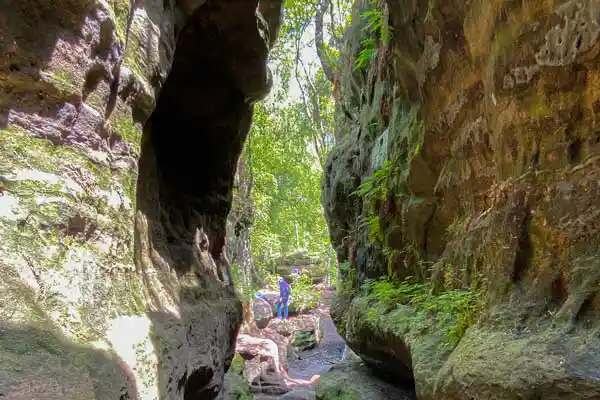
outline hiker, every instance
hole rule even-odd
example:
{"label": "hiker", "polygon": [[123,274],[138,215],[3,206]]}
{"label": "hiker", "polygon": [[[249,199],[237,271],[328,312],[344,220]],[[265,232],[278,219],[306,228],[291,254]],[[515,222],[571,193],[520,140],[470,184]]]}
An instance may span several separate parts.
{"label": "hiker", "polygon": [[281,309],[283,305],[284,313],[284,319],[288,319],[288,305],[289,295],[291,291],[291,288],[289,284],[283,277],[279,277],[278,282],[279,282],[280,296],[277,305],[277,314],[279,319],[282,319],[282,311]]}

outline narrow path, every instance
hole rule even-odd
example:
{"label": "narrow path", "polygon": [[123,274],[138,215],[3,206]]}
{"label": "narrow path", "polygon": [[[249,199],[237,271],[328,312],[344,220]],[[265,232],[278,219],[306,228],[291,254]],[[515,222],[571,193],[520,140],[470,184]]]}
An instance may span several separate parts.
{"label": "narrow path", "polygon": [[[322,336],[320,342],[315,349],[302,352],[296,360],[290,362],[288,366],[287,377],[288,385],[291,383],[296,383],[298,388],[314,389],[314,384],[310,383],[314,377],[322,374],[326,372],[334,365],[342,361],[346,344],[342,337],[338,334],[337,330],[330,316],[330,308],[331,302],[335,294],[335,289],[327,289],[322,292],[319,305],[316,312],[321,321]],[[280,399],[285,395],[254,394],[254,400],[275,400]]]}
{"label": "narrow path", "polygon": [[342,361],[344,350],[346,345],[344,340],[338,333],[329,312],[332,299],[335,295],[335,289],[329,289],[322,292],[320,303],[317,310],[321,320],[322,338],[318,346],[314,349],[301,353],[299,359],[295,360],[290,363],[288,373],[291,378],[308,380],[314,375],[319,375],[327,371],[332,366]]}

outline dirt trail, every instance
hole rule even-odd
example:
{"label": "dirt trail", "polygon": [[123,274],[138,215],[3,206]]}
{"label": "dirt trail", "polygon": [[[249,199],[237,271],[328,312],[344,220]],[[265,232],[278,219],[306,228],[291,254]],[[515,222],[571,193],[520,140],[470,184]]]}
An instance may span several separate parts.
{"label": "dirt trail", "polygon": [[[305,388],[309,390],[314,390],[315,378],[326,372],[334,365],[342,361],[345,347],[346,345],[343,339],[338,333],[329,312],[332,299],[335,295],[335,289],[327,289],[322,292],[319,305],[315,312],[321,321],[322,337],[320,342],[315,349],[305,351],[299,354],[299,358],[289,363],[288,370],[285,377],[288,387],[294,388]],[[254,400],[273,400],[282,398],[285,395],[254,394]],[[297,318],[292,316],[290,319]]]}
{"label": "dirt trail", "polygon": [[344,350],[346,345],[343,339],[338,333],[329,312],[332,299],[335,295],[335,290],[331,289],[322,292],[320,303],[317,311],[321,317],[322,339],[318,346],[314,349],[301,353],[299,359],[292,361],[289,366],[288,374],[291,378],[308,380],[314,375],[319,375],[327,371],[332,366],[342,361]]}

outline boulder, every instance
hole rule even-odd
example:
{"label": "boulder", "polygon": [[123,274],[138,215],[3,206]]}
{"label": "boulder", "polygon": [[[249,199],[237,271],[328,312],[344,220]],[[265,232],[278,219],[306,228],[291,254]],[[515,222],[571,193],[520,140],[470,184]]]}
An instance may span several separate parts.
{"label": "boulder", "polygon": [[294,251],[287,253],[281,256],[276,262],[279,264],[288,266],[317,264],[320,260],[318,255],[311,253],[305,249],[299,249]]}
{"label": "boulder", "polygon": [[413,389],[409,386],[408,388],[397,387],[373,375],[372,371],[361,362],[348,362],[334,366],[327,372],[321,375],[320,380],[316,390],[316,400],[412,400],[416,399]]}
{"label": "boulder", "polygon": [[317,346],[317,340],[315,330],[299,330],[293,332],[291,340],[291,344],[295,353],[299,353],[303,351],[311,350]]}
{"label": "boulder", "polygon": [[282,365],[278,347],[276,343],[270,339],[253,337],[248,335],[240,334],[237,340],[236,350],[245,361],[244,366],[244,376],[249,383],[252,391],[267,394],[281,394],[289,391],[284,378],[285,367]]}
{"label": "boulder", "polygon": [[273,306],[265,299],[255,299],[252,301],[254,317],[257,327],[263,330],[268,324],[272,317],[273,319],[274,313]]}
{"label": "boulder", "polygon": [[291,391],[287,393],[280,397],[280,400],[315,400],[316,394],[314,390],[303,388],[299,388]]}

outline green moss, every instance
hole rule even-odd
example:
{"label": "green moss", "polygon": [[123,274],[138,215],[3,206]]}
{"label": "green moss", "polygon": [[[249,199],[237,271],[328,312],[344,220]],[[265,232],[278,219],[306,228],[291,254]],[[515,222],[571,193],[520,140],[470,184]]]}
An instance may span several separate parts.
{"label": "green moss", "polygon": [[[438,329],[446,334],[446,346],[456,346],[468,328],[475,323],[478,313],[478,298],[477,293],[469,290],[450,290],[434,295],[429,284],[414,283],[409,281],[398,283],[387,279],[383,279],[378,281],[368,280],[363,284],[363,289],[370,304],[370,308],[367,312],[367,322],[376,329],[383,323],[397,327],[401,331],[407,328],[421,332],[433,328]],[[389,310],[400,309],[401,312],[388,316]],[[410,308],[410,313],[402,312]]]}
{"label": "green moss", "polygon": [[[129,210],[117,209],[110,206],[105,197],[86,191],[89,186],[109,191],[117,184],[109,167],[93,162],[80,150],[63,146],[54,146],[50,142],[30,136],[27,132],[14,126],[0,131],[0,174],[9,177],[1,183],[3,191],[16,198],[22,220],[0,218],[0,239],[3,243],[2,251],[6,257],[29,263],[31,268],[41,274],[49,270],[59,271],[66,279],[70,278],[63,268],[68,261],[80,262],[72,259],[80,252],[86,253],[88,267],[103,275],[104,282],[101,286],[87,285],[86,304],[69,304],[60,294],[44,289],[34,302],[37,306],[31,306],[31,320],[41,320],[44,313],[51,313],[56,316],[56,321],[75,341],[86,342],[101,337],[107,315],[139,315],[145,311],[143,288],[133,270],[133,213]],[[69,235],[66,229],[70,218],[75,215],[82,216],[99,231],[114,238],[109,253],[98,247],[84,235]],[[73,166],[80,167],[82,171],[91,173],[79,191],[74,193],[66,191],[61,177],[68,171],[72,171]],[[18,170],[37,171],[53,174],[56,182],[36,179],[20,180],[10,180],[11,174]],[[67,311],[75,307],[80,317],[75,317]],[[133,172],[125,171],[131,176]],[[17,296],[16,291],[11,297]]]}
{"label": "green moss", "polygon": [[124,193],[129,199],[132,203],[132,207],[135,208],[136,194],[137,178],[137,174],[135,170],[132,169],[128,170],[121,170],[118,179],[123,189]]}
{"label": "green moss", "polygon": [[114,15],[114,19],[116,27],[117,34],[121,40],[125,41],[126,36],[130,10],[130,0],[108,0],[111,10]]}
{"label": "green moss", "polygon": [[49,173],[57,173],[61,172],[63,167],[71,165],[81,165],[89,162],[88,158],[82,150],[66,146],[55,146],[50,141],[32,136],[22,128],[14,126],[9,126],[5,129],[0,130],[0,169],[0,174],[7,175],[18,169],[25,169],[36,170]]}
{"label": "green moss", "polygon": [[316,400],[360,400],[356,392],[341,381],[335,380],[323,379],[321,383],[317,386]]}
{"label": "green moss", "polygon": [[13,335],[9,330],[5,331],[0,331],[0,346],[3,352],[6,351],[18,355],[34,355],[41,350],[47,353],[58,356],[62,356],[64,345],[57,337],[55,332],[39,329],[36,335]]}
{"label": "green moss", "polygon": [[110,120],[109,124],[115,132],[119,134],[123,139],[134,147],[135,151],[139,153],[142,131],[140,127],[133,121],[131,115],[124,113],[119,113],[115,118]]}
{"label": "green moss", "polygon": [[241,375],[228,372],[229,373],[225,374],[223,388],[225,393],[224,398],[230,400],[252,400],[254,397],[251,392],[248,384],[245,380]]}
{"label": "green moss", "polygon": [[229,371],[233,373],[239,374],[243,374],[244,368],[244,360],[239,353],[236,353],[232,360],[231,366]]}
{"label": "green moss", "polygon": [[57,85],[59,89],[66,92],[73,93],[77,93],[80,91],[81,83],[79,78],[74,72],[64,69],[60,69],[62,70],[53,71],[48,74],[51,81]]}
{"label": "green moss", "polygon": [[90,93],[86,100],[86,104],[87,104],[97,111],[101,113],[103,113],[105,109],[105,106],[107,101],[106,100],[100,92],[96,90]]}
{"label": "green moss", "polygon": [[77,90],[74,90],[72,84],[64,86],[61,82],[54,79],[51,73],[42,73],[43,79],[34,80],[27,76],[11,75],[2,75],[0,72],[0,106],[13,106],[15,101],[15,94],[20,93],[43,93],[45,102],[61,102],[69,100]]}
{"label": "green moss", "polygon": [[124,64],[128,66],[132,72],[136,75],[138,79],[143,80],[146,75],[144,71],[145,67],[140,61],[140,54],[136,52],[139,50],[139,42],[134,45],[131,41],[125,52],[124,60]]}

